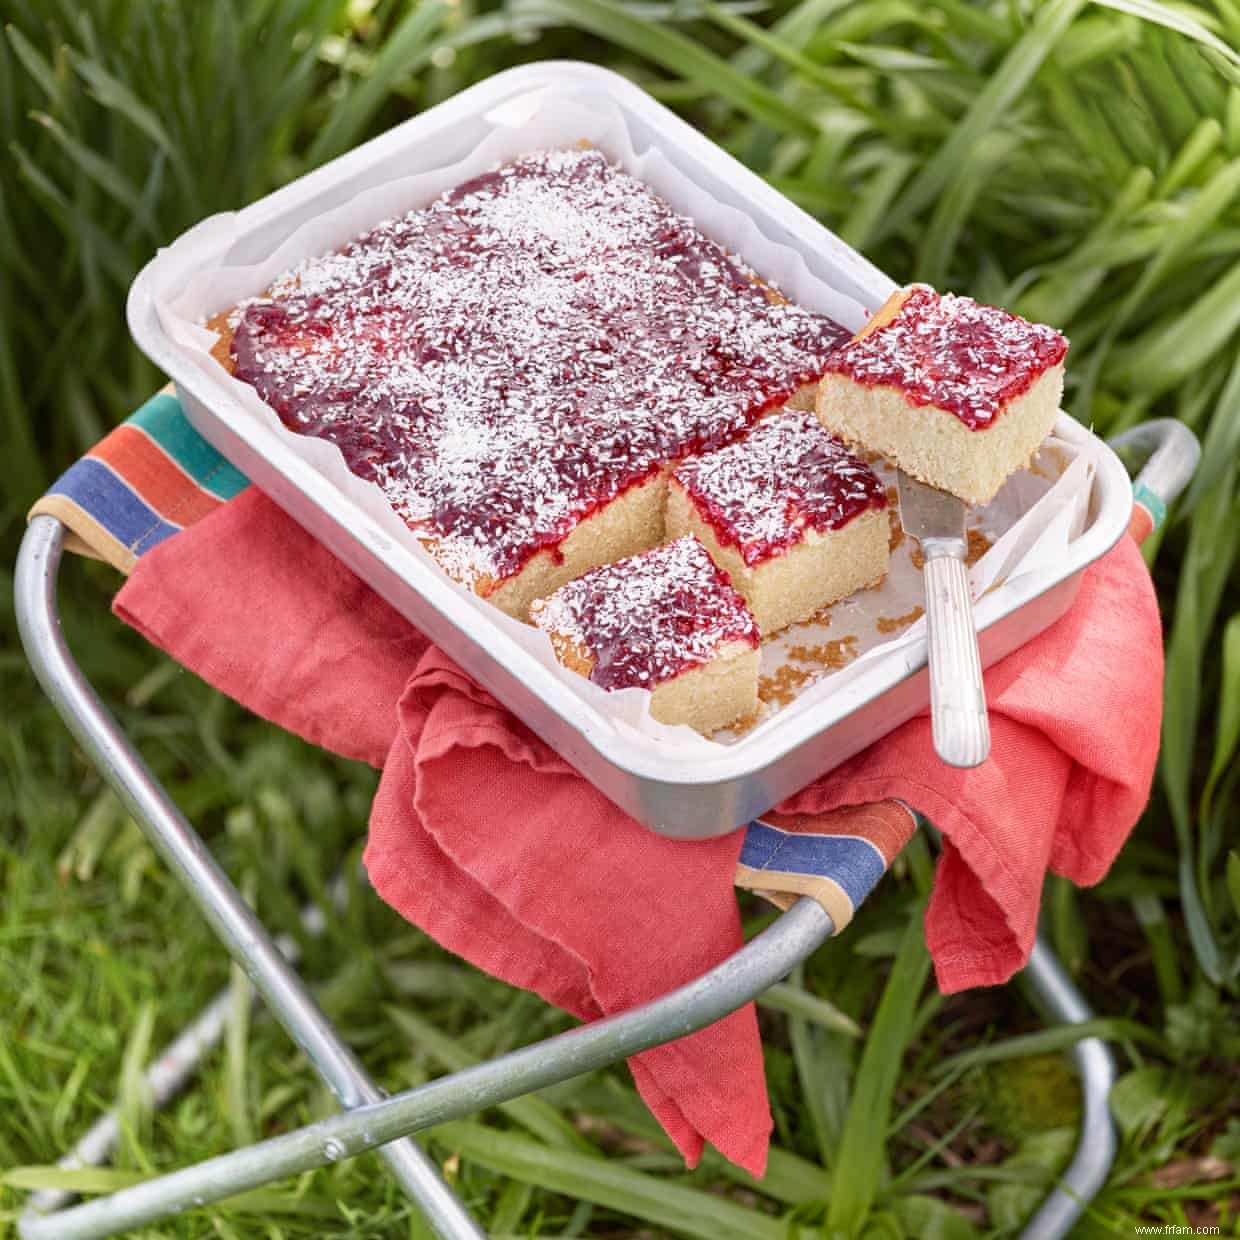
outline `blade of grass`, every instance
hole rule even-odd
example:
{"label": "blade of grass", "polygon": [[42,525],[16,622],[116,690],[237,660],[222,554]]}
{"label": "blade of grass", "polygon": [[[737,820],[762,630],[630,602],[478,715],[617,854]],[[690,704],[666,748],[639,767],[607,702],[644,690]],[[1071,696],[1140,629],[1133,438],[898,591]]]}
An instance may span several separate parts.
{"label": "blade of grass", "polygon": [[698,0],[702,11],[719,27],[759,48],[773,58],[786,64],[806,81],[813,84],[851,108],[866,115],[874,124],[883,124],[883,114],[840,80],[798,49],[786,43],[776,34],[769,32],[748,19],[726,10],[708,0]]}
{"label": "blade of grass", "polygon": [[[770,28],[770,34],[784,45],[801,51],[832,14],[856,2],[855,0],[802,0],[777,19]],[[731,62],[740,72],[756,76],[770,66],[773,57],[760,47],[750,44],[741,48],[732,55]]]}
{"label": "blade of grass", "polygon": [[1111,265],[1095,260],[1092,264],[1084,254],[1092,247],[1096,250],[1128,224],[1131,217],[1148,199],[1154,183],[1154,175],[1148,168],[1133,169],[1103,219],[1086,236],[1081,244],[1019,298],[1016,310],[1030,320],[1054,323],[1067,323],[1096,291],[1109,272]]}
{"label": "blade of grass", "polygon": [[921,917],[910,912],[862,1054],[842,1132],[827,1219],[828,1228],[849,1235],[858,1234],[877,1197],[885,1159],[887,1132],[894,1092],[916,1011],[917,1003],[930,968]]}
{"label": "blade of grass", "polygon": [[1240,52],[1226,43],[1206,27],[1204,23],[1191,15],[1188,6],[1172,6],[1153,0],[1092,0],[1096,4],[1138,17],[1144,21],[1159,25],[1191,39],[1214,52],[1230,65],[1240,67]]}
{"label": "blade of grass", "polygon": [[705,1240],[787,1240],[784,1223],[702,1191],[680,1186],[619,1164],[568,1150],[552,1148],[528,1138],[470,1122],[454,1121],[429,1130],[436,1142],[500,1174],[616,1210],[649,1224]]}
{"label": "blade of grass", "polygon": [[54,1166],[31,1165],[10,1168],[0,1173],[0,1183],[22,1191],[59,1190],[86,1195],[109,1193],[141,1183],[150,1176],[140,1171],[100,1167],[62,1168]]}
{"label": "blade of grass", "polygon": [[946,1074],[964,1067],[972,1068],[987,1064],[1038,1055],[1066,1049],[1087,1038],[1095,1037],[1111,1041],[1129,1041],[1154,1048],[1164,1045],[1161,1035],[1138,1022],[1120,1019],[1099,1018],[1086,1022],[1058,1026],[1031,1034],[1017,1036],[955,1054],[942,1060],[931,1069],[931,1076]]}
{"label": "blade of grass", "polygon": [[141,191],[127,180],[114,163],[102,157],[85,144],[67,132],[54,117],[42,112],[33,112],[30,116],[44,128],[77,168],[126,209],[149,234],[154,234],[153,225]]}
{"label": "blade of grass", "polygon": [[920,1240],[971,1240],[979,1234],[973,1224],[964,1216],[940,1198],[917,1194],[900,1196],[893,1204],[892,1211],[903,1229],[903,1234],[916,1237]]}
{"label": "blade of grass", "polygon": [[886,236],[904,227],[947,185],[981,137],[1001,122],[1025,89],[1062,34],[1083,7],[1084,0],[1051,0],[1037,10],[1032,23],[978,93],[973,103],[934,156],[929,159],[901,197],[888,220],[882,235]]}
{"label": "blade of grass", "polygon": [[1181,506],[1181,512],[1192,513],[1208,492],[1216,485],[1222,475],[1234,467],[1240,456],[1240,354],[1233,362],[1225,384],[1217,399],[1203,439],[1201,462]]}
{"label": "blade of grass", "polygon": [[776,982],[756,1000],[760,1006],[790,1015],[796,1015],[831,1032],[839,1033],[851,1038],[860,1038],[863,1032],[859,1025],[845,1013],[826,1000],[811,994],[799,986]]}
{"label": "blade of grass", "polygon": [[1211,766],[1202,797],[1201,814],[1204,819],[1209,816],[1214,793],[1220,781],[1230,765],[1240,739],[1240,612],[1231,616],[1224,628],[1221,646],[1222,666],[1219,688],[1219,707]]}
{"label": "blade of grass", "polygon": [[63,109],[65,97],[64,85],[59,79],[51,64],[18,27],[10,23],[5,28],[10,45],[22,66],[56,108]]}
{"label": "blade of grass", "polygon": [[[22,393],[18,363],[13,352],[13,340],[10,332],[0,332],[0,401],[3,405],[3,412],[0,416],[5,451],[0,454],[0,477],[6,494],[14,497],[33,498],[45,489],[50,480],[40,458],[29,409]],[[0,278],[0,314],[7,323],[15,323],[16,315],[12,307],[12,295],[6,279]]]}
{"label": "blade of grass", "polygon": [[950,1148],[952,1144],[960,1134],[975,1123],[981,1112],[981,1107],[976,1105],[966,1110],[955,1122],[935,1140],[929,1143],[908,1166],[904,1168],[892,1179],[891,1188],[893,1192],[901,1190],[945,1150]]}
{"label": "blade of grass", "polygon": [[[709,1146],[705,1147],[696,1175],[705,1179],[717,1175],[784,1204],[793,1205],[824,1201],[829,1193],[830,1179],[819,1165],[776,1145],[771,1145],[765,1175],[759,1181]],[[672,1143],[657,1121],[635,1092],[621,1086],[616,1079],[597,1075],[548,1091],[558,1105],[580,1111],[605,1122],[656,1147],[671,1150]]]}
{"label": "blade of grass", "polygon": [[1163,901],[1151,891],[1132,896],[1131,904],[1134,914],[1148,941],[1160,997],[1164,1009],[1183,1000],[1183,987],[1175,947],[1175,943]]}
{"label": "blade of grass", "polygon": [[966,164],[944,189],[932,213],[918,251],[917,268],[918,278],[926,283],[941,286],[947,282],[958,240],[971,214],[979,196],[995,174],[996,168],[1015,147],[1018,139],[1012,134],[993,132],[984,136],[969,154]]}
{"label": "blade of grass", "polygon": [[253,985],[240,966],[234,962],[230,972],[230,995],[225,1034],[225,1086],[234,1144],[239,1147],[250,1144],[256,1139],[252,1102],[249,1085],[248,1059],[250,1024],[254,995]]}
{"label": "blade of grass", "polygon": [[31,154],[18,143],[10,148],[17,161],[21,175],[27,180],[32,190],[45,204],[61,228],[67,244],[80,250],[90,248],[111,276],[118,281],[127,280],[132,268],[122,248],[88,219],[38,165]]}
{"label": "blade of grass", "polygon": [[[823,1167],[830,1170],[834,1167],[849,1094],[850,1070],[849,1057],[840,1039],[827,1034],[796,1014],[791,1014],[788,1023],[789,1041],[800,1087],[798,1092],[804,1103]],[[798,984],[803,984],[804,968],[799,965],[793,977]]]}
{"label": "blade of grass", "polygon": [[1240,324],[1240,264],[1236,264],[1220,279],[1211,285],[1184,314],[1160,320],[1139,334],[1121,349],[1116,349],[1108,373],[1112,381],[1132,389],[1144,390],[1152,395],[1168,391],[1205,365],[1230,339]]}
{"label": "blade of grass", "polygon": [[1162,53],[1160,31],[1150,31],[1142,46],[1128,59],[1131,70],[1143,85],[1143,94],[1150,102],[1167,142],[1177,146],[1189,139],[1193,128],[1199,118],[1191,99],[1184,90]]}
{"label": "blade of grass", "polygon": [[1141,26],[1139,22],[1118,20],[1106,13],[1095,15],[1084,15],[1068,29],[1052,53],[1051,61],[1042,70],[1048,76],[1057,69],[1069,74],[1079,73],[1095,62],[1108,60],[1123,53],[1135,50],[1141,43]]}
{"label": "blade of grass", "polygon": [[875,168],[838,230],[838,235],[848,244],[859,251],[863,251],[885,217],[893,200],[915,165],[912,155],[896,152]]}
{"label": "blade of grass", "polygon": [[[1190,205],[1176,225],[1168,228],[1159,247],[1113,316],[1110,326],[1099,347],[1105,351],[1138,311],[1147,304],[1151,295],[1178,258],[1213,227],[1220,216],[1240,195],[1240,160],[1234,160],[1220,169],[1195,195]],[[1191,137],[1179,154],[1183,157],[1196,140]],[[1192,161],[1197,156],[1190,152],[1186,157]]]}
{"label": "blade of grass", "polygon": [[150,1053],[155,1023],[156,1008],[154,1001],[148,999],[139,1006],[134,1024],[127,1040],[121,1066],[117,1103],[117,1117],[122,1149],[127,1160],[144,1173],[151,1174],[153,1169],[144,1139],[151,1117],[151,1095],[145,1072]]}
{"label": "blade of grass", "polygon": [[646,58],[683,77],[706,85],[712,93],[729,102],[734,108],[777,130],[812,136],[818,128],[812,117],[761,83],[749,77],[693,39],[678,32],[641,19],[607,0],[514,0],[510,11],[518,18],[545,24],[557,24],[578,27]]}
{"label": "blade of grass", "polygon": [[1191,786],[1196,738],[1199,728],[1203,654],[1230,570],[1240,548],[1240,503],[1234,502],[1235,470],[1223,476],[1205,496],[1191,518],[1188,544],[1177,593],[1175,615],[1167,650],[1164,713],[1160,770],[1177,839],[1180,892],[1189,937],[1201,970],[1217,985],[1224,975],[1220,950],[1197,884],[1198,862],[1191,801]]}
{"label": "blade of grass", "polygon": [[[548,1145],[596,1154],[593,1147],[553,1105],[536,1095],[529,1095],[500,1105],[499,1109]],[[417,1050],[428,1055],[447,1071],[455,1072],[474,1066],[479,1060],[454,1039],[412,1013],[389,1005],[385,1010],[388,1017]]]}
{"label": "blade of grass", "polygon": [[1220,145],[1223,137],[1222,125],[1212,115],[1201,119],[1164,174],[1159,189],[1160,195],[1165,198],[1170,197],[1196,176],[1201,167]]}
{"label": "blade of grass", "polygon": [[[1218,117],[1224,114],[1229,83],[1224,75],[1214,71],[1216,60],[1196,42],[1188,40],[1169,31],[1162,40],[1164,54],[1181,85],[1192,100],[1198,114]],[[1240,15],[1232,0],[1222,0],[1221,8],[1224,21],[1223,39],[1234,49],[1240,42],[1240,24],[1227,14]]]}
{"label": "blade of grass", "polygon": [[73,54],[72,60],[73,67],[88,85],[94,98],[104,107],[122,116],[164,151],[176,172],[187,199],[196,209],[199,199],[198,182],[191,172],[183,151],[172,140],[158,116],[136,96],[130,87],[116,78],[97,62],[79,54]]}
{"label": "blade of grass", "polygon": [[392,33],[356,88],[343,94],[313,141],[307,158],[311,165],[319,164],[341,153],[355,144],[358,135],[388,95],[395,79],[408,69],[410,62],[441,30],[452,6],[437,0],[423,0],[414,6]]}

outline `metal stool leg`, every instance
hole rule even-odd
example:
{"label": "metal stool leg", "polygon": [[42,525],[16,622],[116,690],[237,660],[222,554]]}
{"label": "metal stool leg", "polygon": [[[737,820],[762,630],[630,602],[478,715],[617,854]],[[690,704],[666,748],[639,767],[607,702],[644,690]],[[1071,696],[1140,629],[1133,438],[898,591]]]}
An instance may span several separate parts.
{"label": "metal stool leg", "polygon": [[[1067,1235],[1105,1183],[1117,1151],[1117,1136],[1108,1105],[1109,1094],[1117,1075],[1115,1061],[1107,1044],[1099,1038],[1086,1038],[1077,1043],[1071,1052],[1082,1086],[1082,1119],[1077,1149],[1061,1181],[1031,1219],[1022,1234],[1022,1240],[1056,1240]],[[1044,938],[1039,934],[1025,974],[1041,1007],[1057,1021],[1081,1024],[1095,1015]]]}
{"label": "metal stool leg", "polygon": [[[1117,1136],[1108,1105],[1109,1094],[1118,1074],[1108,1044],[1095,1037],[1078,1041],[1071,1052],[1082,1086],[1082,1119],[1077,1149],[1059,1184],[1044,1201],[1021,1234],[1021,1240],[1058,1240],[1066,1235],[1104,1185],[1117,1152]],[[1029,984],[1039,1007],[1048,1018],[1060,1023],[1082,1023],[1093,1019],[1095,1015],[1042,934],[1038,935],[1028,964],[1021,975]],[[942,846],[938,830],[923,817],[918,820],[936,847]]]}
{"label": "metal stool leg", "polygon": [[92,1240],[156,1221],[195,1204],[200,1205],[372,1149],[398,1137],[508,1101],[704,1028],[762,993],[818,948],[835,929],[830,917],[816,902],[805,897],[735,954],[703,976],[658,999],[371,1104],[365,1105],[285,1134],[120,1191],[49,1217],[23,1223],[23,1240]]}
{"label": "metal stool leg", "polygon": [[[16,611],[23,643],[36,676],[75,737],[103,773],[235,959],[241,964],[268,1005],[347,1109],[374,1103],[382,1097],[305,989],[262,926],[93,692],[69,651],[60,628],[56,607],[56,580],[63,547],[64,527],[50,517],[35,517],[24,538],[16,570]],[[422,1150],[406,1139],[380,1152],[401,1187],[417,1202],[438,1234],[453,1240],[478,1240],[483,1236]],[[23,1234],[63,1235],[58,1218],[23,1223]],[[104,1232],[86,1231],[74,1234],[94,1236]]]}

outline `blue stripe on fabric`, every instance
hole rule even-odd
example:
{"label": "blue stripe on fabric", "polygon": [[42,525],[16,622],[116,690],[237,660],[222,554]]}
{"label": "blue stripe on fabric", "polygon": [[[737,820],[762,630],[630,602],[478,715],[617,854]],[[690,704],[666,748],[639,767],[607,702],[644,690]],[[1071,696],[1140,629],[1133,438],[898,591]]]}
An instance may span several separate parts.
{"label": "blue stripe on fabric", "polygon": [[166,521],[148,505],[108,466],[95,458],[85,457],[70,467],[51,487],[49,493],[62,495],[74,503],[106,529],[122,544],[139,555],[181,528]]}
{"label": "blue stripe on fabric", "polygon": [[752,869],[819,876],[832,879],[842,888],[856,907],[862,902],[885,873],[886,865],[881,852],[873,843],[860,837],[788,832],[759,821],[749,823],[739,861]]}

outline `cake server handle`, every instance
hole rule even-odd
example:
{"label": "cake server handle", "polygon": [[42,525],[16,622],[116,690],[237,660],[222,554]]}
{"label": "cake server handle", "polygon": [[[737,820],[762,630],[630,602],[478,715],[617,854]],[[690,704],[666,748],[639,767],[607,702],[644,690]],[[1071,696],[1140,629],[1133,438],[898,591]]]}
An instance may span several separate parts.
{"label": "cake server handle", "polygon": [[954,539],[926,539],[923,544],[932,728],[935,750],[945,763],[959,767],[973,767],[984,761],[989,754],[990,738],[979,651],[962,541]]}

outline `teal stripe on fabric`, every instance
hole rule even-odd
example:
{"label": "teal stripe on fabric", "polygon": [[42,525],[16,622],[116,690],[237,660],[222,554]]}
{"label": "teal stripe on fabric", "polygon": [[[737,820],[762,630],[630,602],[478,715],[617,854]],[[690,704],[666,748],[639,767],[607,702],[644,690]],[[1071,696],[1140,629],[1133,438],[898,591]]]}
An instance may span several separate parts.
{"label": "teal stripe on fabric", "polygon": [[1146,509],[1152,520],[1153,526],[1156,530],[1164,522],[1167,512],[1166,503],[1157,495],[1143,484],[1138,482],[1134,486],[1134,502]]}
{"label": "teal stripe on fabric", "polygon": [[202,488],[222,500],[231,499],[249,485],[248,478],[228,462],[194,430],[186,418],[176,397],[169,393],[160,393],[150,399],[128,420],[147,434]]}

